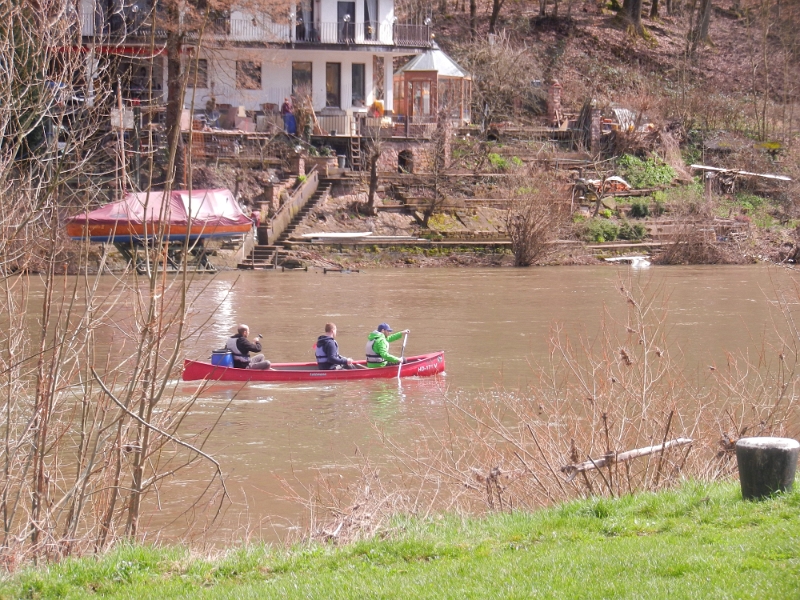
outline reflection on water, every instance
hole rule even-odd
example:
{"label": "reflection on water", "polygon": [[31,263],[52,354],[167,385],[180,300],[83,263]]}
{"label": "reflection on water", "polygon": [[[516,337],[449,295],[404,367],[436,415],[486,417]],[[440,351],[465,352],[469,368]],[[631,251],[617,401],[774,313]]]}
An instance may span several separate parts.
{"label": "reflection on water", "polygon": [[[265,354],[273,361],[313,361],[313,344],[327,321],[336,321],[342,355],[361,356],[368,332],[387,320],[395,329],[411,328],[406,355],[446,350],[447,375],[439,378],[308,384],[210,384],[204,389],[188,427],[192,432],[209,426],[225,406],[229,406],[205,448],[221,462],[235,503],[225,516],[224,529],[230,532],[242,527],[243,521],[260,524],[266,537],[282,536],[287,522],[298,518],[301,509],[284,501],[278,477],[293,477],[309,483],[316,469],[349,463],[358,449],[379,462],[386,452],[379,446],[377,429],[412,449],[421,424],[444,425],[444,399],[449,392],[468,397],[499,385],[518,390],[534,378],[530,364],[546,363],[551,326],[558,321],[569,331],[595,333],[605,305],[615,314],[624,315],[625,307],[617,292],[619,274],[631,274],[640,283],[662,288],[668,297],[670,338],[680,347],[690,371],[724,360],[724,352],[755,344],[773,328],[768,301],[774,279],[785,280],[785,272],[756,267],[720,267],[652,268],[646,271],[600,267],[573,267],[510,270],[393,270],[334,275],[315,273],[224,273],[217,276],[200,296],[194,317],[198,324],[212,316],[208,325],[185,349],[186,358],[204,359],[232,333],[237,323],[246,322],[254,333],[264,333]],[[164,514],[176,510],[182,498],[174,494],[161,498]],[[179,383],[179,391],[187,396],[197,389],[197,384]],[[200,482],[189,483],[187,493]]]}

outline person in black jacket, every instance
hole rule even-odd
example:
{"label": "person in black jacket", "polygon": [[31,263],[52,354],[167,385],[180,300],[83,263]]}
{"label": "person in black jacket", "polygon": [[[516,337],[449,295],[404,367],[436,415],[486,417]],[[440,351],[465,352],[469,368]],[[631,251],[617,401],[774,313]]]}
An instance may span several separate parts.
{"label": "person in black jacket", "polygon": [[[238,333],[227,340],[225,347],[233,353],[234,368],[253,369],[269,369],[271,365],[270,361],[266,360],[264,354],[261,354],[262,348],[260,341],[262,335],[257,335],[254,342],[248,339],[249,333],[249,327],[242,323],[238,328]],[[250,352],[256,352],[260,353],[251,357]]]}
{"label": "person in black jacket", "polygon": [[337,331],[335,323],[327,323],[325,326],[325,334],[320,335],[316,343],[315,351],[318,367],[323,370],[346,369],[355,369],[352,359],[343,357],[339,355],[339,351],[338,344],[335,339]]}

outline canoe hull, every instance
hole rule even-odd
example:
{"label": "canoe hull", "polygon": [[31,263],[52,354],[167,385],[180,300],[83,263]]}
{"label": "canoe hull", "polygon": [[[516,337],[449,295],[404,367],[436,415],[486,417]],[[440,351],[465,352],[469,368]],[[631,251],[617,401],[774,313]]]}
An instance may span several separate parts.
{"label": "canoe hull", "polygon": [[[315,363],[274,363],[270,370],[240,369],[212,365],[208,362],[185,360],[182,376],[183,381],[204,380],[242,382],[252,381],[256,382],[329,381],[396,378],[398,373],[398,365],[376,368],[331,370],[319,370]],[[445,370],[444,352],[439,351],[427,354],[410,357],[400,370],[400,377],[422,376],[432,376]],[[364,361],[357,361],[357,364],[364,364]]]}

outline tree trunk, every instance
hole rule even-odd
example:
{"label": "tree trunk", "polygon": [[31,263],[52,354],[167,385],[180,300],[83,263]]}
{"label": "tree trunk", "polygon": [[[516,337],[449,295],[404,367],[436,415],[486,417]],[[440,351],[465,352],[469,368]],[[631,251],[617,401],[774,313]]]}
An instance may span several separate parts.
{"label": "tree trunk", "polygon": [[166,47],[167,51],[167,84],[168,96],[166,112],[166,123],[167,143],[170,154],[174,151],[174,162],[171,172],[166,173],[166,181],[172,181],[172,188],[184,187],[185,182],[185,154],[181,132],[181,120],[183,105],[183,94],[184,88],[183,83],[181,58],[182,48],[182,34],[170,30],[167,35]]}
{"label": "tree trunk", "polygon": [[367,206],[369,214],[373,215],[376,213],[375,206],[375,202],[378,183],[378,175],[377,166],[381,153],[381,149],[378,147],[371,147],[369,157],[369,185]]}
{"label": "tree trunk", "polygon": [[700,40],[704,42],[708,39],[708,34],[712,4],[711,0],[703,0],[701,4],[700,35]]}
{"label": "tree trunk", "polygon": [[698,46],[703,43],[708,39],[708,32],[710,20],[711,8],[711,0],[700,0],[696,15],[695,24],[690,34],[691,45],[690,50],[690,54],[694,54]]}
{"label": "tree trunk", "polygon": [[477,37],[477,0],[470,0],[470,35],[473,40]]}
{"label": "tree trunk", "polygon": [[543,18],[546,14],[546,10],[547,0],[539,0],[539,16]]}
{"label": "tree trunk", "polygon": [[651,0],[651,8],[650,13],[649,15],[651,19],[657,18],[659,13],[659,0]]}
{"label": "tree trunk", "polygon": [[489,28],[489,33],[493,34],[495,33],[496,25],[500,12],[503,6],[505,0],[493,0],[492,8],[492,12],[490,17]]}
{"label": "tree trunk", "polygon": [[633,28],[635,33],[638,35],[643,32],[643,28],[641,19],[642,5],[642,0],[625,0],[623,6],[623,15],[626,20]]}

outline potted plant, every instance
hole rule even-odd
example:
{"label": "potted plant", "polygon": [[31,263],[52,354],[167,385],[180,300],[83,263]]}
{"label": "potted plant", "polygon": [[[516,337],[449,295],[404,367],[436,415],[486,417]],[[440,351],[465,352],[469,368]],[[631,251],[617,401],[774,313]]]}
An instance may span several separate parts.
{"label": "potted plant", "polygon": [[326,146],[321,148],[311,146],[308,151],[308,156],[306,159],[306,163],[309,167],[316,166],[319,174],[323,177],[327,177],[330,170],[337,168],[337,159],[335,151],[331,148]]}

